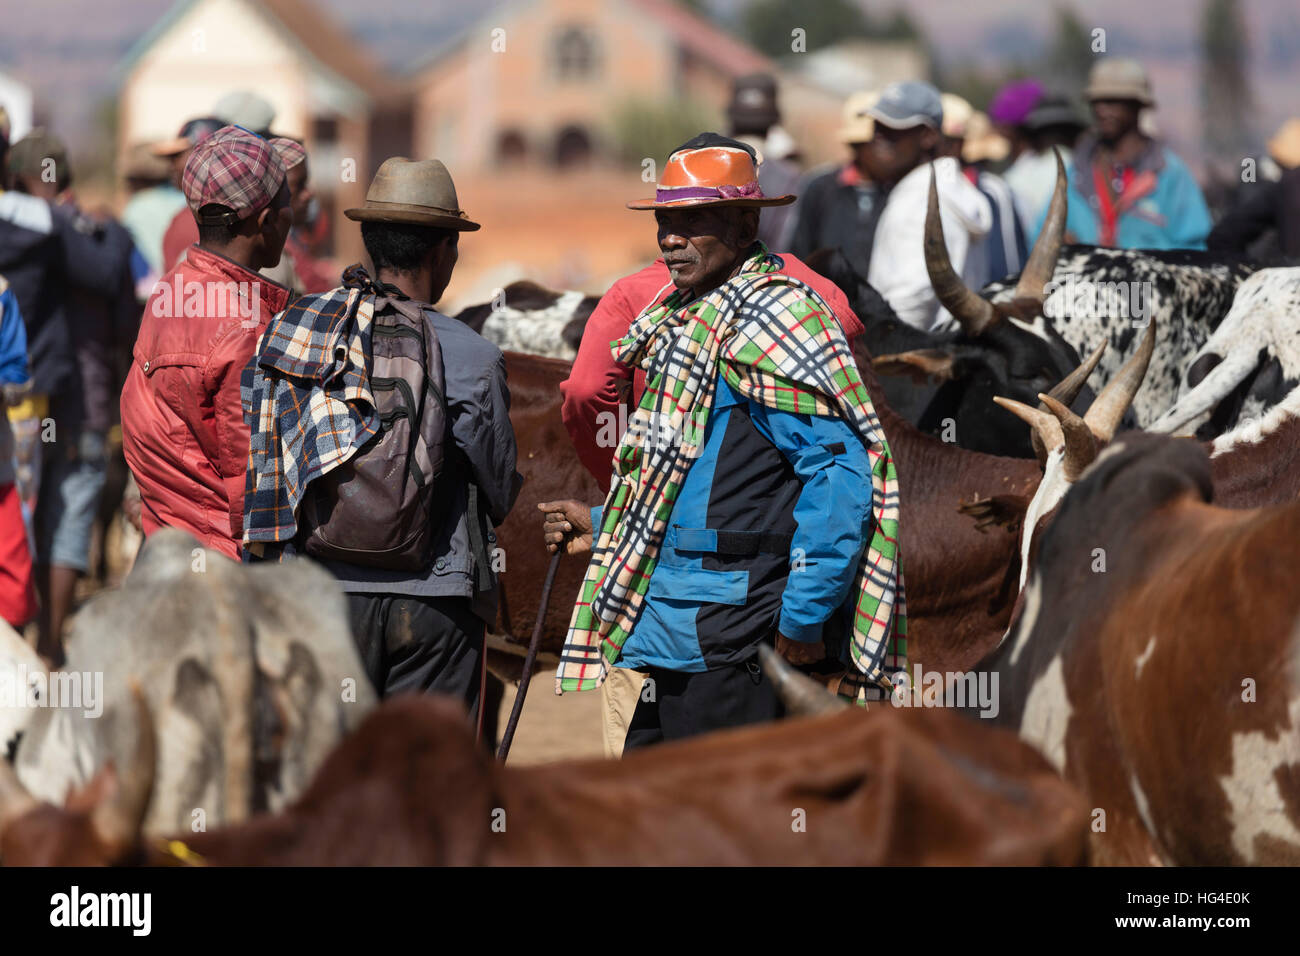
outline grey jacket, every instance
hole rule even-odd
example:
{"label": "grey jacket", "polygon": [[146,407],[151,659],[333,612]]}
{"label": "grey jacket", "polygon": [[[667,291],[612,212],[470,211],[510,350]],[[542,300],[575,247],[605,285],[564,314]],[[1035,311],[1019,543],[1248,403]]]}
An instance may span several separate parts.
{"label": "grey jacket", "polygon": [[492,567],[496,538],[493,528],[502,523],[513,506],[523,480],[516,470],[517,446],[509,416],[510,404],[504,357],[499,349],[463,323],[426,306],[423,312],[437,334],[443,354],[445,382],[452,437],[439,487],[446,491],[443,511],[434,518],[442,530],[435,547],[433,565],[423,575],[326,561],[346,592],[472,598],[475,613],[490,624],[495,619],[497,595],[496,577]]}

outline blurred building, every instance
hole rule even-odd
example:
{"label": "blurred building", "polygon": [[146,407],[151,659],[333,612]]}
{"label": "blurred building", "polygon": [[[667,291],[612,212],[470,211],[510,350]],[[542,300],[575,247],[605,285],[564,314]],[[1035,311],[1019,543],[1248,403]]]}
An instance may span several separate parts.
{"label": "blurred building", "polygon": [[624,103],[637,100],[701,104],[721,114],[735,76],[775,68],[769,59],[704,18],[669,0],[527,0],[493,12],[468,28],[432,56],[413,76],[415,150],[419,156],[438,156],[454,168],[478,168],[504,161],[540,162],[567,167],[610,156],[615,150],[610,120]]}
{"label": "blurred building", "polygon": [[10,141],[15,141],[25,135],[33,127],[33,93],[30,87],[8,74],[0,72],[0,107],[4,108],[8,115],[10,128]]}
{"label": "blurred building", "polygon": [[[128,144],[172,137],[187,118],[208,114],[221,96],[234,89],[251,89],[267,99],[277,110],[272,132],[302,139],[310,155],[312,184],[328,217],[337,225],[345,207],[360,205],[373,170],[384,157],[409,151],[410,107],[403,89],[374,66],[356,41],[307,0],[180,0],[136,43],[119,67],[122,74],[117,155],[124,157]],[[347,260],[360,258],[362,249],[356,229],[337,230],[337,255]]]}

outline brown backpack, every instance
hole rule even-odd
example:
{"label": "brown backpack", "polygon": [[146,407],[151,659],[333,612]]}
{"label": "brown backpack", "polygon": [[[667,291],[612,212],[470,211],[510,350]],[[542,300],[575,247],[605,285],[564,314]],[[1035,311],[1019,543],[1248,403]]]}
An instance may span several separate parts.
{"label": "brown backpack", "polygon": [[[308,487],[299,517],[305,552],[313,557],[393,570],[424,571],[429,568],[437,529],[433,522],[434,492],[444,464],[444,447],[449,428],[442,355],[437,335],[419,307],[408,301],[385,299],[372,321],[369,382],[381,428],[351,459],[315,481]],[[374,308],[369,298],[359,308]]]}

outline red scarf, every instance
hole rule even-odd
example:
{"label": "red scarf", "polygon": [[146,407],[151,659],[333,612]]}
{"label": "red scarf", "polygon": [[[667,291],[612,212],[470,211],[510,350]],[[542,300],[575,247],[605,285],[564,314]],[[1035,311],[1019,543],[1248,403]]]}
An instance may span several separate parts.
{"label": "red scarf", "polygon": [[1120,169],[1121,190],[1118,198],[1113,198],[1110,190],[1107,163],[1100,160],[1093,163],[1092,170],[1095,188],[1099,202],[1100,227],[1098,244],[1102,246],[1116,246],[1119,217],[1129,210],[1143,197],[1153,191],[1156,185],[1156,175],[1149,169],[1137,174],[1131,167],[1111,167]]}

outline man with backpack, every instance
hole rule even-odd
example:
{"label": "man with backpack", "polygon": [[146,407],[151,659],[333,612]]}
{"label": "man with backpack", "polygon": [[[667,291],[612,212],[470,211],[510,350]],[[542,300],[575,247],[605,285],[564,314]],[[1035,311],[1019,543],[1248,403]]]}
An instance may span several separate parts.
{"label": "man with backpack", "polygon": [[372,278],[358,264],[345,271],[341,288],[301,298],[272,320],[244,377],[244,406],[252,437],[246,489],[244,544],[250,561],[306,553],[333,571],[348,596],[352,629],[369,677],[381,696],[407,690],[451,694],[477,710],[485,624],[496,617],[495,527],[507,517],[520,487],[503,353],[464,324],[433,309],[450,280],[458,255],[458,234],[480,228],[460,209],[451,177],[441,162],[389,158],[379,169],[362,206],[344,212],[361,225],[362,237],[377,274]]}

